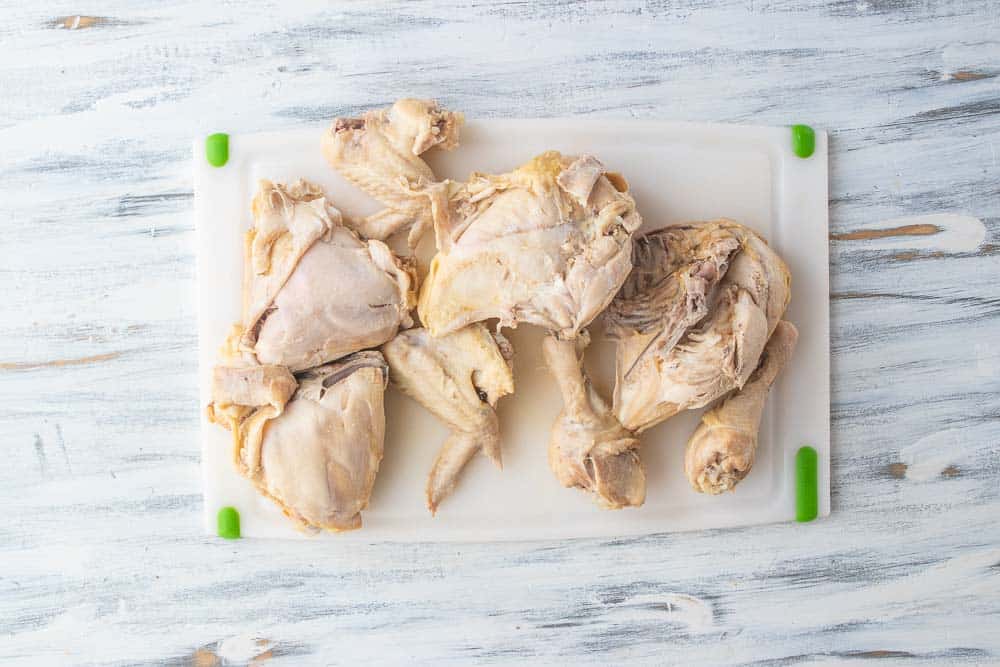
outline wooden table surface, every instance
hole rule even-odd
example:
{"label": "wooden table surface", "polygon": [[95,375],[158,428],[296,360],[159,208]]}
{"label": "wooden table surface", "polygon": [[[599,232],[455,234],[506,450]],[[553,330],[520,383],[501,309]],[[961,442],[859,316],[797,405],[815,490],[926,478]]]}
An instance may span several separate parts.
{"label": "wooden table surface", "polygon": [[[1000,168],[1000,5],[991,1],[854,0],[828,3],[682,0],[662,3],[444,2],[333,6],[243,3],[8,3],[0,15],[0,427],[0,662],[19,664],[230,664],[501,663],[808,664],[874,661],[881,664],[1000,664]],[[504,544],[367,545],[338,552],[323,542],[222,541],[201,534],[190,140],[207,132],[288,128],[387,103],[401,95],[433,97],[474,117],[601,116],[771,124],[803,122],[831,130],[831,247],[833,515],[822,522],[626,539]]]}

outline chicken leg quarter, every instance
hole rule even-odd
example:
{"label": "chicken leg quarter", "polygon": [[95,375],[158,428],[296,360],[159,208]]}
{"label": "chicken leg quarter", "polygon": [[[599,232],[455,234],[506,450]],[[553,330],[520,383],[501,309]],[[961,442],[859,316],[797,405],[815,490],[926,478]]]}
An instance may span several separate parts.
{"label": "chicken leg quarter", "polygon": [[613,413],[627,430],[639,433],[684,410],[703,406],[748,382],[767,341],[787,307],[790,294],[790,276],[784,262],[755,231],[732,221],[721,220],[673,226],[650,232],[636,241],[635,267],[605,315],[608,334],[617,341],[617,374]]}

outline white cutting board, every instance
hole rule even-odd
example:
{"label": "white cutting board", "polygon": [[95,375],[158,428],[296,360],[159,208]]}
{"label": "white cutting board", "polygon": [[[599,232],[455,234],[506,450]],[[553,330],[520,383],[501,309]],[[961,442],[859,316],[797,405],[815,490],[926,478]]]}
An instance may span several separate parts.
{"label": "white cutting board", "polygon": [[[683,450],[701,411],[682,414],[642,434],[642,453],[647,475],[647,498],[641,509],[600,510],[586,493],[558,485],[546,459],[550,427],[561,407],[560,395],[544,367],[540,349],[541,331],[527,325],[507,333],[515,349],[515,394],[499,401],[504,467],[500,472],[482,455],[468,465],[457,489],[433,518],[425,507],[425,479],[447,430],[417,404],[391,387],[386,396],[387,433],[384,457],[361,531],[313,537],[335,541],[507,540],[631,535],[795,520],[794,455],[801,445],[812,445],[819,454],[819,516],[829,514],[829,311],[827,157],[827,134],[817,131],[815,153],[805,160],[792,153],[790,129],[706,124],[566,119],[469,121],[462,131],[460,148],[450,152],[432,150],[426,157],[438,176],[464,180],[472,170],[504,173],[546,149],[597,155],[608,167],[625,174],[646,224],[640,232],[683,221],[729,217],[755,228],[769,240],[789,264],[792,275],[792,301],[785,317],[799,327],[800,339],[792,362],[773,388],[762,427],[756,466],[733,493],[713,497],[693,492],[683,473]],[[203,139],[194,144],[195,212],[198,241],[200,394],[202,407],[210,401],[210,371],[230,325],[240,319],[243,232],[251,225],[250,202],[258,178],[287,182],[301,177],[322,184],[332,202],[348,215],[368,214],[380,208],[326,165],[319,147],[324,126],[278,133],[229,136],[229,162],[217,169],[206,162]],[[202,415],[205,530],[215,534],[217,509],[231,505],[240,512],[243,537],[302,537],[272,503],[261,496],[233,468],[229,433]],[[595,384],[609,398],[613,384],[614,349],[595,324],[587,364]],[[429,233],[421,249],[426,260],[432,250]]]}

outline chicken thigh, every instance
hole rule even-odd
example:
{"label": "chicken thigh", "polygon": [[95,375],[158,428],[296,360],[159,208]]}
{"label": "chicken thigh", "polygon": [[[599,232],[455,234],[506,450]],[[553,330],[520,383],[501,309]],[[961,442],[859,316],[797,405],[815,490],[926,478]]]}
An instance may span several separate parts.
{"label": "chicken thigh", "polygon": [[502,466],[499,428],[495,407],[499,398],[513,392],[513,378],[508,360],[495,339],[483,324],[475,324],[440,337],[432,337],[426,329],[416,328],[403,331],[383,346],[382,350],[388,362],[392,381],[406,394],[413,398],[451,428],[452,432],[440,450],[429,477],[426,488],[427,505],[433,514],[440,502],[452,492],[461,471],[474,454],[480,450],[498,466]]}
{"label": "chicken thigh", "polygon": [[311,368],[365,348],[377,346],[394,336],[399,327],[412,325],[409,313],[415,302],[414,271],[409,261],[396,257],[382,241],[364,241],[342,224],[340,212],[330,204],[319,187],[302,180],[290,186],[261,181],[253,202],[254,226],[247,234],[245,246],[243,329],[238,347],[260,364],[284,365],[294,371]]}
{"label": "chicken thigh", "polygon": [[631,237],[642,222],[623,177],[608,172],[596,158],[586,155],[575,158],[548,151],[508,174],[496,175],[473,173],[467,183],[448,183],[448,189],[430,189],[438,250],[420,291],[418,311],[422,323],[435,336],[442,336],[477,321],[498,318],[502,327],[526,323],[542,326],[564,339],[572,338],[606,307],[631,270]]}
{"label": "chicken thigh", "polygon": [[390,107],[368,112],[359,118],[337,118],[322,140],[323,153],[328,162],[348,180],[387,207],[378,213],[350,224],[366,238],[384,240],[398,231],[409,229],[409,244],[412,249],[432,222],[430,202],[424,191],[437,183],[436,177],[420,155],[435,145],[448,151],[458,145],[459,130],[463,122],[463,114],[444,110],[434,101],[401,99]]}
{"label": "chicken thigh", "polygon": [[209,419],[228,428],[233,433],[235,467],[264,495],[274,501],[300,529],[352,530],[361,527],[361,511],[366,508],[382,456],[385,430],[383,396],[389,370],[381,354],[367,350],[301,373],[297,380],[281,366],[217,366],[214,372],[213,401],[208,410]]}

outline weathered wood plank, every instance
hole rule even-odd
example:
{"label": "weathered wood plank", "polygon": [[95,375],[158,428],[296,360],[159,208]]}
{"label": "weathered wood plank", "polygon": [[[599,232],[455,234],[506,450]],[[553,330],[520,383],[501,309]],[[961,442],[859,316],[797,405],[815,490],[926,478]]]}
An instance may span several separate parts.
{"label": "weathered wood plank", "polygon": [[[1000,660],[1000,490],[1000,295],[1000,193],[997,162],[1000,120],[1000,10],[994,2],[871,0],[819,4],[728,1],[717,3],[438,2],[277,6],[256,2],[212,8],[196,3],[8,6],[0,23],[0,161],[4,305],[0,319],[0,439],[7,462],[0,471],[0,499],[7,518],[0,523],[0,660],[26,663],[244,662],[259,656],[269,664],[480,661],[815,664],[855,661],[989,664]],[[284,128],[384,103],[401,94],[433,96],[474,116],[596,116],[810,124],[831,130],[831,232],[834,515],[820,523],[618,540],[488,545],[368,545],[341,553],[316,543],[224,543],[200,536],[189,140],[200,133]]]}

